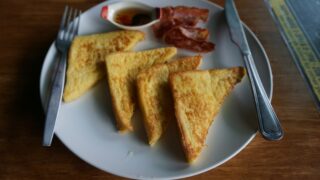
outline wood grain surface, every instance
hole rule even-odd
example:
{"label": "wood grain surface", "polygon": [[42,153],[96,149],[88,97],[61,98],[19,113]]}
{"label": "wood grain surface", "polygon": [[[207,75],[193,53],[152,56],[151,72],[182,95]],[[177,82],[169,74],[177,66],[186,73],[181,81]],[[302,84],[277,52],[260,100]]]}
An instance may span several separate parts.
{"label": "wood grain surface", "polygon": [[[44,114],[40,104],[39,91],[39,78],[42,63],[49,47],[56,35],[63,9],[66,4],[85,10],[102,1],[94,0],[0,0],[0,7],[0,87],[0,179],[122,179],[92,167],[74,155],[55,137],[52,148],[45,148],[41,146],[44,121]],[[257,35],[264,47],[270,59],[274,77],[274,90],[272,103],[282,123],[285,133],[284,139],[277,142],[267,142],[259,135],[239,154],[229,161],[215,169],[189,179],[308,179],[320,179],[320,115],[310,94],[278,32],[272,19],[267,10],[263,0],[236,0],[241,18]],[[223,5],[224,0],[213,0],[218,4]]]}

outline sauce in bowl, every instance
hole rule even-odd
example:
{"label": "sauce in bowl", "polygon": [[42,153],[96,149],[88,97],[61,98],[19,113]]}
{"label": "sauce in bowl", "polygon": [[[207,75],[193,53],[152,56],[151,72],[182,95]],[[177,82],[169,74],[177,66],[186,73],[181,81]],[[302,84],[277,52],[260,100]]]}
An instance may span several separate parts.
{"label": "sauce in bowl", "polygon": [[152,21],[152,12],[137,8],[127,8],[125,9],[119,10],[119,11],[115,13],[114,20],[116,22],[123,25],[128,26],[137,26],[144,25]]}
{"label": "sauce in bowl", "polygon": [[155,7],[150,6],[142,3],[131,1],[122,1],[120,2],[115,3],[105,6],[103,6],[101,10],[100,15],[103,19],[108,21],[114,25],[122,29],[133,30],[137,30],[152,26],[154,24],[160,21],[161,12],[161,8]]}

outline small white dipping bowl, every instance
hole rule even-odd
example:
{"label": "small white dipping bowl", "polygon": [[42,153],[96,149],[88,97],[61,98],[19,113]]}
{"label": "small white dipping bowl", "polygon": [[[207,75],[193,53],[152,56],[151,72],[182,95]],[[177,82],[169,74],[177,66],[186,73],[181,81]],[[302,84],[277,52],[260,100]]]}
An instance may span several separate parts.
{"label": "small white dipping bowl", "polygon": [[[145,28],[150,26],[158,22],[161,16],[161,13],[160,8],[150,6],[142,3],[131,1],[121,1],[123,2],[119,2],[111,4],[107,6],[103,6],[101,10],[101,14],[100,14],[103,19],[108,21],[120,28],[130,30],[136,30]],[[120,24],[121,23],[116,22],[116,17],[117,13],[126,9],[140,9],[144,12],[148,12],[149,15],[150,13],[150,22],[149,22],[145,24],[133,26]]]}

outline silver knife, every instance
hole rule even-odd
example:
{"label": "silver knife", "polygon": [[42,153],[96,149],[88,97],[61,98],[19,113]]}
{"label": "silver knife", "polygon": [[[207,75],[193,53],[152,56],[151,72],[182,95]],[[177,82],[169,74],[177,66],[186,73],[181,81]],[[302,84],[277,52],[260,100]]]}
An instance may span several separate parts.
{"label": "silver knife", "polygon": [[225,13],[231,36],[232,41],[239,47],[242,53],[246,70],[247,70],[247,74],[249,78],[257,112],[258,120],[259,130],[263,137],[268,140],[280,140],[283,136],[283,131],[278,118],[265,91],[265,90],[261,81],[255,65],[253,59],[246,37],[244,30],[237,11],[233,0],[225,0]]}

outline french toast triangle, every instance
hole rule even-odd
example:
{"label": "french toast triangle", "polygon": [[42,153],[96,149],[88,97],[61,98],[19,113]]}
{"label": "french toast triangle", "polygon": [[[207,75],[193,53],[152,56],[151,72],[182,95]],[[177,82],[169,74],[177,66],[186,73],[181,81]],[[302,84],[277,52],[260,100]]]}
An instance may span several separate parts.
{"label": "french toast triangle", "polygon": [[108,55],[105,59],[106,63],[107,75],[112,101],[113,110],[115,115],[118,131],[124,133],[122,132],[132,131],[133,127],[131,123],[131,119],[133,115],[135,107],[136,101],[135,95],[136,95],[135,87],[136,82],[136,78],[139,72],[144,69],[151,67],[153,65],[167,62],[177,53],[177,49],[173,47],[168,47],[166,48],[161,48],[137,52],[121,52],[115,53]]}
{"label": "french toast triangle", "polygon": [[140,107],[142,111],[144,124],[148,139],[150,145],[154,145],[165,131],[169,122],[174,120],[174,113],[173,102],[169,87],[168,82],[169,73],[196,69],[200,65],[202,57],[200,56],[195,56],[191,57],[187,57],[176,60],[166,64],[161,64],[153,66],[147,69],[142,71],[138,74],[137,81],[137,86],[138,96]]}
{"label": "french toast triangle", "polygon": [[64,90],[63,98],[64,102],[69,102],[76,99],[82,95],[88,90],[96,84],[99,80],[103,78],[105,73],[104,66],[104,59],[106,55],[114,52],[121,51],[128,51],[132,49],[138,42],[144,40],[144,33],[139,31],[116,31],[107,33],[90,35],[80,36],[75,37],[70,48],[69,53],[68,64],[66,76],[66,82]]}
{"label": "french toast triangle", "polygon": [[205,143],[207,134],[211,124],[218,113],[225,99],[231,92],[235,85],[242,79],[245,74],[245,69],[241,67],[234,67],[236,68],[223,69],[190,71],[174,73],[169,76],[169,82],[173,96],[175,113],[182,143],[183,148],[187,159],[189,163],[193,162],[199,155]]}

